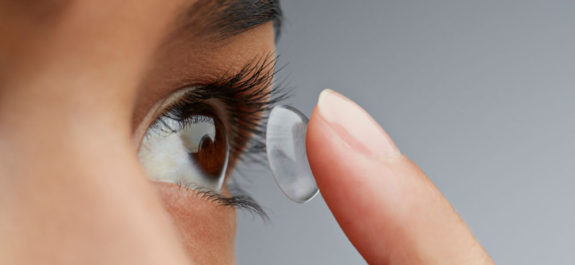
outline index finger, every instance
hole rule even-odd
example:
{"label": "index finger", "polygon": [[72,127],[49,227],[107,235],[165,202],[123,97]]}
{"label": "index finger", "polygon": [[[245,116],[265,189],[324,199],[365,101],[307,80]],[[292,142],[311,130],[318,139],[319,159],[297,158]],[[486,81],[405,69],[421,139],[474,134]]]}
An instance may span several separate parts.
{"label": "index finger", "polygon": [[336,92],[329,90],[324,90],[310,119],[306,141],[309,162],[319,188],[325,200],[345,234],[369,264],[493,264],[491,260],[449,203],[421,170],[401,153],[386,133],[371,116],[355,103]]}

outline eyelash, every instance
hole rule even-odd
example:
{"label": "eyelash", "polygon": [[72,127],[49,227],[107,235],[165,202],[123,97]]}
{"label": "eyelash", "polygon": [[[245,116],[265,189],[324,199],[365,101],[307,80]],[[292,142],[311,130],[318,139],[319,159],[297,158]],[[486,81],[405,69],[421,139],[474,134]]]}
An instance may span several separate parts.
{"label": "eyelash", "polygon": [[[244,65],[239,72],[231,75],[226,75],[212,83],[196,86],[191,90],[185,93],[178,101],[167,107],[160,117],[176,121],[179,127],[186,126],[190,121],[189,117],[205,109],[213,109],[206,101],[214,99],[223,105],[228,119],[230,150],[230,160],[238,161],[242,163],[256,163],[265,164],[265,123],[270,109],[279,102],[288,98],[289,94],[287,89],[282,88],[281,82],[274,83],[274,77],[281,68],[276,68],[276,57],[269,54],[258,58]],[[188,189],[193,189],[206,199],[211,200],[222,206],[229,206],[249,211],[260,216],[265,220],[270,219],[259,204],[250,196],[239,187],[237,182],[232,177],[227,185],[233,197],[227,197],[212,191],[199,189],[179,182],[179,186]],[[180,128],[171,128],[164,123],[162,125],[175,131]],[[157,121],[163,122],[161,118]]]}

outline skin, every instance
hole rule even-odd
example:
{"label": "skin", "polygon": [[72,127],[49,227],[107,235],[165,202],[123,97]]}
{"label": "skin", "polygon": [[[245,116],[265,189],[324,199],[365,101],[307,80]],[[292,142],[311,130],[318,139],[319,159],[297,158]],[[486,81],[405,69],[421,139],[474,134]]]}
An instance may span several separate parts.
{"label": "skin", "polygon": [[[137,161],[137,149],[146,129],[153,121],[155,104],[181,86],[183,80],[192,80],[198,83],[212,81],[226,72],[237,70],[252,59],[275,51],[272,23],[264,24],[220,42],[194,35],[167,43],[182,9],[194,2],[181,0],[109,1],[54,0],[50,1],[4,1],[0,2],[0,90],[0,221],[0,264],[235,264],[234,244],[236,227],[234,209],[219,206],[198,196],[193,191],[166,184],[149,182]],[[477,255],[478,244],[451,245],[455,241],[476,242],[447,202],[423,174],[408,159],[386,165],[375,161],[366,161],[387,173],[385,179],[391,181],[410,175],[412,180],[398,186],[404,189],[414,189],[423,196],[437,197],[429,211],[439,220],[427,225],[419,223],[421,216],[392,215],[384,208],[371,209],[362,221],[365,226],[394,225],[400,222],[420,224],[406,239],[405,234],[380,234],[389,250],[382,257],[376,243],[363,231],[355,229],[347,220],[353,216],[346,209],[362,202],[357,200],[338,201],[328,194],[358,192],[336,187],[342,175],[324,166],[326,159],[347,161],[335,149],[336,139],[319,137],[323,131],[320,117],[315,112],[310,122],[310,161],[327,202],[350,239],[370,264],[439,264],[438,259],[460,261],[459,248],[468,249],[462,255],[471,260],[488,263],[487,255]],[[439,241],[429,248],[416,243],[443,221],[456,227],[446,242]],[[347,168],[346,172],[361,178],[374,178],[376,171],[362,170],[355,172]],[[402,194],[402,203],[424,207],[427,202]],[[386,195],[369,199],[383,202],[400,199]],[[394,248],[403,249],[400,255],[394,255]]]}
{"label": "skin", "polygon": [[347,98],[335,92],[327,90],[320,95],[318,106],[314,110],[309,122],[306,143],[310,165],[322,195],[339,224],[349,239],[369,264],[466,264],[485,265],[494,263],[446,199],[425,174],[411,161],[401,154],[389,136],[367,112]]}
{"label": "skin", "polygon": [[184,5],[184,1],[69,1],[62,7],[46,11],[46,17],[37,18],[34,11],[54,7],[50,6],[20,4],[16,1],[2,4],[0,16],[8,20],[1,32],[0,57],[6,67],[0,73],[0,164],[0,207],[3,212],[0,222],[0,256],[4,264],[234,264],[235,210],[217,206],[192,192],[167,184],[151,185],[138,164],[136,151],[146,129],[153,120],[145,119],[154,104],[178,88],[184,79],[200,82],[210,81],[228,71],[234,72],[254,58],[274,52],[274,38],[272,24],[268,23],[214,45],[205,38],[181,39],[165,45],[165,41]]}

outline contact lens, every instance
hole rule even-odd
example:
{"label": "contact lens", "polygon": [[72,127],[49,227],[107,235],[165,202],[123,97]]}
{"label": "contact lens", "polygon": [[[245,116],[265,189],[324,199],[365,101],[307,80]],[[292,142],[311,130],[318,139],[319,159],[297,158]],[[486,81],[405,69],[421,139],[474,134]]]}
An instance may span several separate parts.
{"label": "contact lens", "polygon": [[277,185],[288,198],[295,202],[302,203],[309,201],[319,192],[310,168],[306,152],[306,146],[305,142],[307,129],[308,118],[292,106],[279,105],[273,108],[268,118],[266,133],[266,150],[269,165]]}

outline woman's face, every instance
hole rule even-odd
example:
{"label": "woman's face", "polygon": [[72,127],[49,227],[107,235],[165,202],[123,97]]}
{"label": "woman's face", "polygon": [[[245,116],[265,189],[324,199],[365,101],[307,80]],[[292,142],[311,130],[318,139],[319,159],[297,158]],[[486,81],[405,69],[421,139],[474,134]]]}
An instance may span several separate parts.
{"label": "woman's face", "polygon": [[272,77],[274,55],[274,24],[280,13],[276,1],[258,1],[226,0],[220,1],[164,0],[111,1],[47,0],[25,1],[11,0],[0,3],[0,134],[0,205],[4,218],[0,218],[0,238],[9,239],[0,241],[0,256],[9,264],[65,263],[84,264],[112,259],[124,264],[162,264],[190,259],[198,264],[233,264],[236,221],[230,191],[219,188],[245,147],[269,98],[267,94]]}

